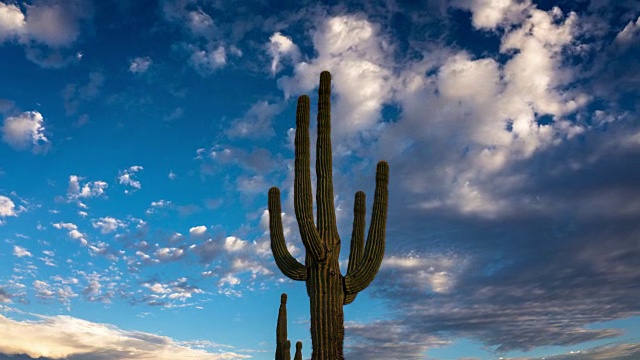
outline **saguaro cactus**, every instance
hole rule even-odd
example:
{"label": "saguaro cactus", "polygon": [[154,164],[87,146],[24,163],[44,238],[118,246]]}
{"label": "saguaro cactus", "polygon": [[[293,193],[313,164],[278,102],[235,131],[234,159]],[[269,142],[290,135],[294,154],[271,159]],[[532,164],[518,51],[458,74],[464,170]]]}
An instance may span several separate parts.
{"label": "saguaro cactus", "polygon": [[355,194],[353,227],[348,268],[345,277],[340,273],[339,258],[341,242],[337,228],[333,193],[330,106],[331,74],[325,70],[320,76],[318,108],[318,134],[316,154],[316,177],[317,227],[314,222],[313,205],[310,171],[310,146],[309,133],[310,101],[308,95],[298,97],[296,117],[294,198],[295,212],[306,254],[304,265],[297,261],[288,251],[284,237],[281,216],[280,191],[276,186],[269,190],[268,203],[270,219],[271,248],[277,265],[284,275],[294,280],[305,281],[310,302],[312,353],[312,360],[343,360],[344,326],[343,306],[352,302],[357,294],[368,286],[378,271],[384,254],[388,196],[388,165],[384,160],[377,163],[374,201],[371,222],[365,247],[364,241],[365,223],[365,194],[361,190]]}
{"label": "saguaro cactus", "polygon": [[[281,294],[281,301],[279,309],[276,331],[276,347],[275,360],[291,360],[290,351],[291,344],[287,337],[287,311],[286,307],[287,297],[286,293]],[[298,341],[296,344],[296,352],[293,360],[302,360],[302,356],[301,352],[302,346],[302,342]]]}

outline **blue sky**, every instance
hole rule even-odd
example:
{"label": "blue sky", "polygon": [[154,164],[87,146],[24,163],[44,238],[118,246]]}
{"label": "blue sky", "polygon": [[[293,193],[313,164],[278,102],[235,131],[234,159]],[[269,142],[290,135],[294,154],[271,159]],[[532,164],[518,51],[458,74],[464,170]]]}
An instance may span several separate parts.
{"label": "blue sky", "polygon": [[[303,285],[282,277],[270,254],[266,194],[271,185],[282,189],[285,234],[294,257],[305,259],[292,209],[293,134],[296,96],[310,94],[314,114],[319,73],[327,69],[333,74],[333,131],[335,199],[340,232],[345,242],[350,233],[354,192],[364,189],[371,205],[376,161],[384,159],[390,164],[390,198],[385,259],[377,278],[345,311],[347,359],[483,359],[628,360],[640,357],[640,76],[640,4],[635,1],[601,1],[461,0],[317,2],[235,2],[184,0],[148,1],[35,0],[30,2],[0,1],[0,359],[271,359],[275,350],[275,325],[281,292],[289,293],[289,338],[303,341],[305,358],[310,357],[308,301]],[[344,274],[349,247],[343,247]]]}

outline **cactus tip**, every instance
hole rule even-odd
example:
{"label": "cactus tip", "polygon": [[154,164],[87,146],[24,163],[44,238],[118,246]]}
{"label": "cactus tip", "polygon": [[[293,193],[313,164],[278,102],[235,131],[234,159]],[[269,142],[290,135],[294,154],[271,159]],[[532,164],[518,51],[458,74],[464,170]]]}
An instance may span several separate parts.
{"label": "cactus tip", "polygon": [[286,304],[287,300],[287,295],[286,293],[282,293],[281,296],[281,302],[282,304]]}

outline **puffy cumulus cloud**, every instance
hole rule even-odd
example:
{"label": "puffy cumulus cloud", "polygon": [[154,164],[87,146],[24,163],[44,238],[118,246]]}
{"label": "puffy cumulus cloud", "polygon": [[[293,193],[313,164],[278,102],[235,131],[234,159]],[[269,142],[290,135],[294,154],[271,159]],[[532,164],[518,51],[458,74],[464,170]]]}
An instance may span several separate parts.
{"label": "puffy cumulus cloud", "polygon": [[32,257],[32,254],[25,248],[20,246],[14,245],[13,248],[13,255],[17,257]]}
{"label": "puffy cumulus cloud", "polygon": [[40,280],[35,280],[32,284],[35,295],[38,298],[45,301],[57,301],[66,306],[69,311],[71,307],[71,300],[78,296],[69,285],[62,283],[56,283],[50,284],[44,281]]}
{"label": "puffy cumulus cloud", "polygon": [[79,241],[83,246],[87,246],[88,242],[85,234],[81,233],[78,229],[77,225],[70,223],[58,222],[60,223],[53,223],[52,226],[57,229],[62,230],[68,230],[68,236],[72,239]]}
{"label": "puffy cumulus cloud", "polygon": [[267,45],[268,52],[272,59],[270,70],[273,77],[282,69],[282,61],[287,60],[295,64],[299,62],[300,56],[300,51],[297,45],[293,43],[292,39],[290,37],[286,36],[279,32],[275,32],[269,39],[269,43]]}
{"label": "puffy cumulus cloud", "polygon": [[152,62],[151,58],[147,56],[148,57],[137,57],[132,60],[131,61],[129,67],[129,72],[136,74],[140,74],[144,73],[148,70],[152,63]]}
{"label": "puffy cumulus cloud", "polygon": [[[252,280],[256,279],[258,275],[264,276],[271,275],[272,271],[267,267],[268,263],[249,258],[235,258],[232,262],[231,269],[234,273],[239,274],[247,272],[252,274],[250,275]],[[258,249],[254,249],[254,253],[260,250]],[[254,248],[257,244],[253,244]]]}
{"label": "puffy cumulus cloud", "polygon": [[[427,55],[401,72],[395,92],[402,114],[399,121],[388,125],[379,138],[380,154],[396,166],[397,171],[407,175],[399,181],[408,192],[416,194],[430,194],[412,204],[421,208],[453,208],[462,213],[492,217],[509,210],[513,202],[497,193],[521,184],[523,179],[508,172],[511,166],[573,139],[589,130],[584,124],[572,120],[576,113],[583,111],[590,99],[586,92],[571,86],[578,72],[563,61],[563,54],[575,41],[574,34],[577,18],[573,12],[565,16],[557,7],[545,12],[530,5],[525,11],[527,16],[523,23],[504,28],[499,25],[496,31],[503,31],[500,50],[507,59],[500,62],[492,58],[476,58],[465,52],[458,52],[448,56],[436,55],[431,57]],[[405,168],[405,159],[418,159],[426,165],[423,170]],[[395,154],[403,154],[403,158],[395,158]]]}
{"label": "puffy cumulus cloud", "polygon": [[128,194],[129,192],[141,189],[141,183],[135,178],[137,172],[143,170],[143,166],[135,165],[119,172],[118,180],[120,184],[127,186],[134,190],[125,189],[124,192]]}
{"label": "puffy cumulus cloud", "polygon": [[226,237],[224,244],[224,249],[229,252],[238,252],[242,250],[247,247],[247,241],[241,239],[233,236],[228,236],[230,237]]}
{"label": "puffy cumulus cloud", "polygon": [[2,128],[2,140],[16,150],[20,151],[25,150],[30,150],[35,153],[46,151],[48,149],[49,141],[45,135],[44,118],[38,111],[29,111],[16,116],[10,116],[5,118]]}
{"label": "puffy cumulus cloud", "polygon": [[267,101],[260,101],[253,104],[243,117],[234,119],[226,131],[227,136],[231,138],[247,138],[252,139],[265,138],[269,138],[275,135],[272,124],[273,118],[281,112],[282,107],[279,103],[271,104]]}
{"label": "puffy cumulus cloud", "polygon": [[124,296],[123,286],[117,281],[120,280],[119,276],[109,275],[109,273],[114,269],[110,269],[99,274],[95,272],[89,273],[82,271],[76,271],[76,273],[82,277],[82,282],[74,278],[66,280],[66,282],[72,281],[76,285],[82,283],[81,293],[85,301],[96,302],[110,303],[117,292]]}
{"label": "puffy cumulus cloud", "polygon": [[201,236],[205,234],[207,230],[207,227],[203,225],[198,226],[194,227],[193,227],[189,229],[189,234],[192,236]]}
{"label": "puffy cumulus cloud", "polygon": [[59,359],[66,358],[99,359],[109,358],[114,359],[148,360],[153,359],[164,360],[179,358],[194,358],[206,360],[238,359],[248,358],[252,356],[229,352],[229,346],[222,346],[214,353],[188,347],[179,342],[167,337],[148,333],[121,330],[111,325],[92,322],[68,316],[58,316],[52,317],[40,316],[34,321],[17,321],[0,315],[0,328],[2,333],[0,343],[0,353],[10,356],[25,354],[33,358]]}
{"label": "puffy cumulus cloud", "polygon": [[313,32],[313,44],[318,56],[310,61],[297,62],[294,66],[294,76],[282,76],[277,82],[287,97],[308,92],[318,85],[318,74],[324,70],[329,70],[337,81],[332,84],[337,96],[332,106],[334,134],[352,135],[360,131],[371,130],[381,118],[380,112],[384,103],[390,101],[393,96],[392,76],[393,58],[393,46],[389,38],[381,33],[380,26],[360,15],[341,15],[322,19]]}
{"label": "puffy cumulus cloud", "polygon": [[152,201],[150,205],[151,206],[150,208],[146,210],[146,215],[150,215],[154,213],[159,209],[169,208],[173,206],[173,205],[172,201],[160,199],[160,200],[156,201]]}
{"label": "puffy cumulus cloud", "polygon": [[526,10],[532,5],[531,0],[520,1],[516,0],[458,0],[454,2],[455,6],[465,9],[470,10],[472,14],[472,22],[473,26],[479,29],[494,29],[499,26],[509,26],[523,21],[527,15]]}
{"label": "puffy cumulus cloud", "polygon": [[107,234],[115,231],[119,228],[125,227],[127,225],[123,221],[116,219],[112,217],[105,217],[101,218],[92,220],[92,226],[97,229],[100,229],[101,234]]}
{"label": "puffy cumulus cloud", "polygon": [[10,216],[17,216],[16,207],[14,202],[8,197],[1,195],[0,196],[0,218],[2,218]]}
{"label": "puffy cumulus cloud", "polygon": [[6,4],[0,1],[0,42],[8,39],[17,38],[23,35],[26,29],[26,24],[25,17],[20,8],[14,4]]}
{"label": "puffy cumulus cloud", "polygon": [[83,184],[81,182],[84,178],[74,175],[70,175],[67,190],[67,199],[70,201],[78,201],[79,207],[87,207],[79,201],[83,198],[101,197],[106,196],[106,190],[109,185],[105,182],[100,180],[87,182]]}
{"label": "puffy cumulus cloud", "polygon": [[184,257],[186,253],[183,249],[179,248],[171,247],[166,247],[162,248],[158,248],[154,254],[159,262],[168,262],[175,261],[179,260]]}
{"label": "puffy cumulus cloud", "polygon": [[[182,50],[188,58],[188,64],[203,76],[208,76],[225,67],[233,60],[242,57],[243,53],[236,45],[238,37],[237,32],[243,32],[250,24],[236,17],[233,22],[221,23],[226,19],[232,19],[231,14],[237,11],[236,7],[213,3],[203,4],[194,9],[194,4],[187,1],[168,1],[163,4],[163,14],[166,19],[177,26],[187,36],[174,47]],[[210,14],[211,10],[223,12],[226,16],[218,17],[215,22]]]}

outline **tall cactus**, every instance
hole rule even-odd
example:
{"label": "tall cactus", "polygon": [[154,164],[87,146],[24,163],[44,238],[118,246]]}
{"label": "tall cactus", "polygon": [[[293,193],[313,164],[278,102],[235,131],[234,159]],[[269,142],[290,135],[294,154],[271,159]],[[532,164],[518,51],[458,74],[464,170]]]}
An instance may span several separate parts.
{"label": "tall cactus", "polygon": [[[289,340],[287,340],[287,311],[286,307],[287,297],[286,292],[281,295],[281,301],[279,309],[276,330],[276,347],[275,360],[291,360],[290,351],[291,344]],[[296,344],[296,352],[293,360],[302,360],[302,356],[301,352],[302,346],[302,342],[298,341]]]}
{"label": "tall cactus", "polygon": [[388,196],[388,164],[384,161],[378,162],[376,172],[376,183],[372,216],[366,244],[364,244],[365,220],[365,194],[361,190],[355,194],[353,227],[347,276],[340,274],[339,257],[341,243],[337,228],[333,193],[330,106],[331,74],[324,70],[320,76],[318,108],[318,135],[316,153],[316,177],[317,227],[314,222],[313,205],[310,171],[310,144],[309,135],[310,101],[308,95],[298,97],[296,117],[294,198],[295,214],[306,253],[304,265],[297,261],[288,251],[284,237],[281,216],[280,191],[276,186],[269,190],[268,203],[270,219],[271,248],[277,265],[284,275],[294,280],[305,281],[310,303],[312,350],[312,360],[343,360],[344,326],[343,306],[352,302],[357,294],[368,286],[378,272],[384,254]]}

